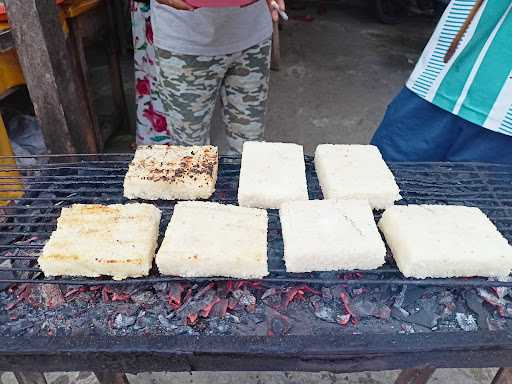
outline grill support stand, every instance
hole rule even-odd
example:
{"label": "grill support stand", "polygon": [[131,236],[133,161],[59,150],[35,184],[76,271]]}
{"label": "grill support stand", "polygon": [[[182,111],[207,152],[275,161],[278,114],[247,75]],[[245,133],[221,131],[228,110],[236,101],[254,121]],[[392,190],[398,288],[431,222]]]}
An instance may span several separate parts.
{"label": "grill support stand", "polygon": [[[417,369],[408,369],[402,370],[399,376],[395,382],[395,384],[427,384],[436,369],[432,368],[419,368]],[[95,375],[100,384],[129,384],[128,378],[124,373],[106,372],[94,372]],[[19,384],[46,384],[47,382],[43,373],[37,372],[13,372]],[[512,384],[512,368],[500,368],[491,383],[492,384]]]}
{"label": "grill support stand", "polygon": [[96,377],[100,384],[129,384],[129,382],[125,374],[124,373],[106,372],[97,372],[95,371],[94,373]]}
{"label": "grill support stand", "polygon": [[395,384],[427,384],[427,383],[431,377],[435,370],[434,368],[419,368],[417,369],[408,369],[402,370],[399,376],[395,382]]}
{"label": "grill support stand", "polygon": [[500,368],[498,371],[491,384],[512,384],[512,368]]}
{"label": "grill support stand", "polygon": [[47,384],[47,382],[43,373],[39,372],[14,372],[14,374],[19,384]]}

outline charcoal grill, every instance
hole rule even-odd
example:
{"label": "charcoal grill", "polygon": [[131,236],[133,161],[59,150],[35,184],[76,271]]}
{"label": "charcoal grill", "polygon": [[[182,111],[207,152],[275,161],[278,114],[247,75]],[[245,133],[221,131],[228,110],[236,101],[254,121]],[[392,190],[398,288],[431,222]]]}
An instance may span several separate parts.
{"label": "charcoal grill", "polygon": [[[244,370],[289,370],[342,372],[420,367],[474,367],[507,366],[512,359],[512,335],[508,331],[440,332],[417,334],[381,334],[377,331],[354,329],[354,333],[318,332],[311,328],[306,334],[274,337],[238,334],[222,335],[152,335],[119,337],[100,335],[68,337],[64,336],[0,337],[0,370],[82,370],[135,372],[139,371]],[[146,278],[115,281],[110,279],[46,278],[41,274],[36,262],[38,253],[54,228],[61,208],[76,203],[123,203],[122,184],[132,154],[103,154],[99,155],[49,156],[38,158],[38,165],[17,167],[24,185],[24,196],[11,205],[0,208],[4,211],[0,225],[0,262],[8,261],[11,265],[0,268],[0,282],[92,286],[127,286],[183,281],[178,277],[159,276],[155,270]],[[462,204],[481,208],[508,240],[512,242],[512,167],[477,163],[390,163],[404,198],[399,204]],[[374,271],[338,272],[303,274],[286,274],[282,259],[283,247],[277,211],[269,211],[269,266],[271,274],[262,282],[279,285],[308,284],[312,286],[328,286],[336,284],[374,286],[378,285],[457,287],[512,287],[511,281],[500,282],[481,278],[461,279],[406,279],[400,274],[389,255],[385,266]],[[222,156],[214,201],[236,204],[240,158]],[[322,198],[311,157],[305,157],[310,198]],[[0,168],[0,191],[16,191],[18,179],[1,171],[15,169],[5,165]],[[163,213],[161,234],[167,225],[173,210],[174,202],[157,201]],[[226,279],[193,279],[192,284]]]}

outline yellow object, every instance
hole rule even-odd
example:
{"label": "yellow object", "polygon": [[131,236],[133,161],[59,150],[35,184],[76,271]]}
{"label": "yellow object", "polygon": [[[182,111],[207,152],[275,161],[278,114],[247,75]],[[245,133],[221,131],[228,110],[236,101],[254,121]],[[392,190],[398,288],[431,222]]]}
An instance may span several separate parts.
{"label": "yellow object", "polygon": [[[2,117],[0,115],[0,199],[0,206],[6,205],[10,203],[10,200],[2,200],[8,198],[17,199],[23,197],[23,185],[20,173],[16,170],[10,170],[16,167],[16,162],[14,158],[5,158],[1,156],[13,156],[13,152],[12,149]],[[6,179],[7,176],[10,179]]]}
{"label": "yellow object", "polygon": [[[17,166],[14,158],[4,158],[0,157],[0,199],[0,206],[9,204],[11,200],[2,200],[6,198],[16,199],[23,196],[23,187],[22,180],[18,171],[14,170]],[[11,88],[25,83],[23,75],[15,50],[12,49],[5,52],[0,53],[0,98]],[[0,156],[13,156],[13,152],[2,117],[0,116]],[[12,170],[4,171],[3,168],[14,169]]]}
{"label": "yellow object", "polygon": [[0,99],[4,93],[13,87],[21,85],[25,83],[25,81],[18,59],[16,52],[13,48],[5,52],[0,53]]}
{"label": "yellow object", "polygon": [[[2,117],[0,116],[0,199],[9,198],[16,199],[23,196],[23,185],[21,176],[19,172],[15,170],[3,170],[3,168],[15,169],[16,163],[14,158],[2,158],[2,156],[13,156],[13,152]],[[23,74],[15,49],[11,49],[0,53],[0,100],[5,93],[14,87],[25,84],[25,80]],[[60,7],[59,16],[63,30],[66,35],[69,33],[69,27],[66,19],[77,17],[101,5],[103,0],[66,0],[64,4]],[[0,22],[0,31],[9,29],[9,22]],[[0,200],[0,206],[9,204],[10,200]],[[8,176],[11,179],[3,179]]]}
{"label": "yellow object", "polygon": [[62,5],[64,12],[66,18],[74,18],[99,6],[104,0],[66,0]]}

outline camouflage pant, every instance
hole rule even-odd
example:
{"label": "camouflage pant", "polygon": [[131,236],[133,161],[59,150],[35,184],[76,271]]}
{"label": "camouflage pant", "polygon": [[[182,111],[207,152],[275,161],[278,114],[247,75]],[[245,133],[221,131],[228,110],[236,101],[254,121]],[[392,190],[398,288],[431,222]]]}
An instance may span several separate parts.
{"label": "camouflage pant", "polygon": [[241,52],[218,56],[200,56],[175,54],[157,47],[157,61],[159,69],[158,89],[163,103],[171,122],[171,143],[179,145],[204,145],[210,142],[210,123],[219,93],[222,101],[222,118],[225,125],[230,153],[241,153],[243,142],[249,140],[262,140],[264,132],[264,119],[268,89],[271,41],[268,40]]}

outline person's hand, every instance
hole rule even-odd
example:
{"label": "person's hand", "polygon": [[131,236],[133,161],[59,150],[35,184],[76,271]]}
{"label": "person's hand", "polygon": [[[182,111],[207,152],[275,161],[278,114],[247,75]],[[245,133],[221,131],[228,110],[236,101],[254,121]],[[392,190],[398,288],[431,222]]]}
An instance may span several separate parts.
{"label": "person's hand", "polygon": [[277,22],[279,19],[279,14],[277,10],[273,7],[272,3],[274,2],[280,7],[278,8],[285,12],[285,1],[283,0],[267,0],[267,3],[271,13],[273,22]]}
{"label": "person's hand", "polygon": [[178,10],[186,10],[191,11],[195,9],[194,7],[186,3],[185,1],[181,0],[155,0],[160,4],[169,6]]}

